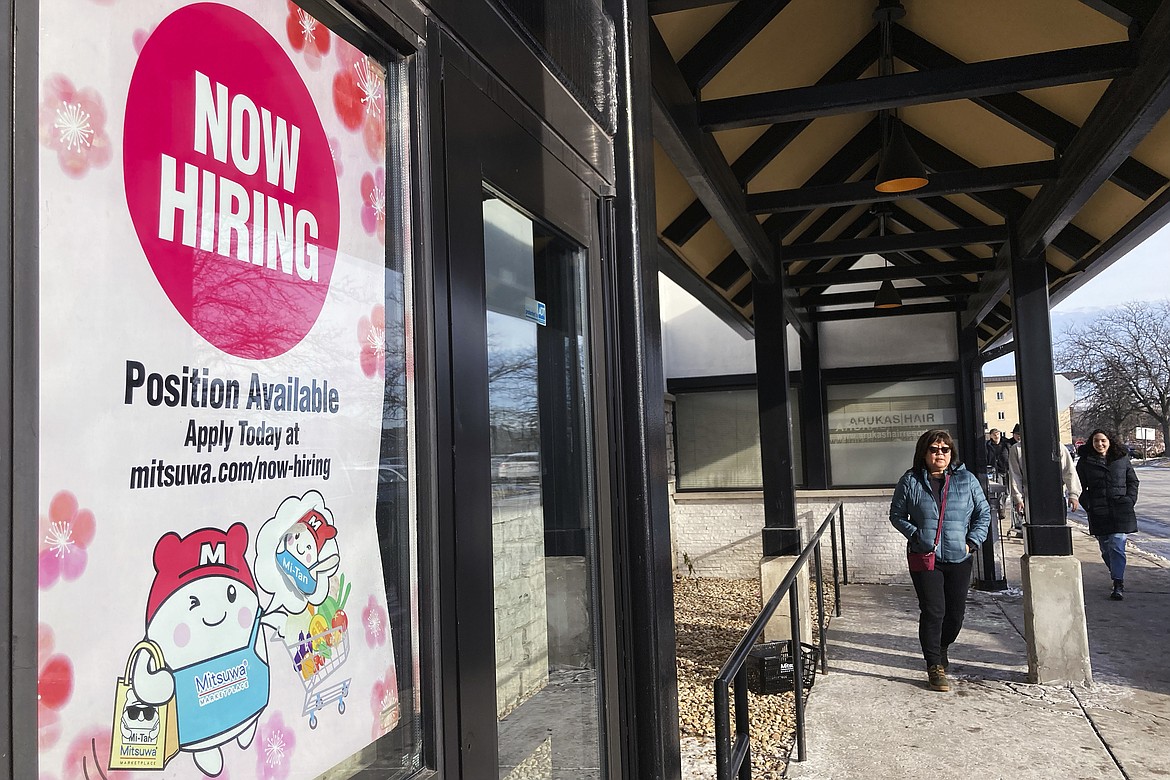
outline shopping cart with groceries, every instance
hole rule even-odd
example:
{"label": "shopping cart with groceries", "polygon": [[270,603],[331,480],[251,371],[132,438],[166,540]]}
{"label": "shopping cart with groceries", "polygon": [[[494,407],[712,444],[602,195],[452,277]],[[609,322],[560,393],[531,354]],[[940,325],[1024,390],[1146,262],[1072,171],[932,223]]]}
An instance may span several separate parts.
{"label": "shopping cart with groceries", "polygon": [[332,626],[327,629],[307,636],[302,631],[295,640],[281,640],[288,652],[294,669],[301,678],[305,689],[305,698],[302,715],[308,715],[310,728],[316,728],[318,719],[317,713],[336,701],[338,714],[344,714],[346,707],[345,699],[349,692],[351,677],[344,677],[339,673],[348,658],[350,646],[349,628],[342,626]]}

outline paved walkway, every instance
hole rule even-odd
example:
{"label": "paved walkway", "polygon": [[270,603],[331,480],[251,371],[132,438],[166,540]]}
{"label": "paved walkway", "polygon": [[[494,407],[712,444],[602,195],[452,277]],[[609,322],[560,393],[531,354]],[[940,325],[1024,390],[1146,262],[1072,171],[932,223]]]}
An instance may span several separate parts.
{"label": "paved walkway", "polygon": [[995,594],[971,591],[963,633],[950,651],[952,688],[948,694],[928,689],[917,639],[917,603],[911,586],[852,585],[842,589],[843,617],[833,619],[829,632],[829,675],[819,675],[807,705],[806,762],[797,762],[795,748],[786,777],[813,780],[844,780],[850,778],[1051,778],[1055,780],[1170,778],[1170,561],[1130,551],[1125,602],[1108,601],[1110,580],[1093,538],[1074,525],[1074,549],[1081,562],[1094,684],[1088,687],[1028,685],[1019,574],[1020,540],[1007,540],[1009,590]]}

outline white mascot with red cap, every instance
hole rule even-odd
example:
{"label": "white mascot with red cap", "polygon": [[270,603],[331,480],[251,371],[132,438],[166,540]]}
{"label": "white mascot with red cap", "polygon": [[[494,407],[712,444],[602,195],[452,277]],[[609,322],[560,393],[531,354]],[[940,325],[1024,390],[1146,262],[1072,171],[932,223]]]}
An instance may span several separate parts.
{"label": "white mascot with red cap", "polygon": [[249,539],[248,528],[237,522],[226,531],[205,527],[182,537],[172,531],[159,539],[153,553],[155,573],[146,608],[146,639],[161,648],[164,665],[159,669],[147,650],[139,650],[132,662],[131,685],[133,693],[143,703],[160,706],[175,698],[180,750],[191,753],[196,766],[207,776],[218,776],[223,768],[222,746],[234,740],[244,749],[251,744],[260,715],[269,701],[269,667],[256,586],[246,556]]}

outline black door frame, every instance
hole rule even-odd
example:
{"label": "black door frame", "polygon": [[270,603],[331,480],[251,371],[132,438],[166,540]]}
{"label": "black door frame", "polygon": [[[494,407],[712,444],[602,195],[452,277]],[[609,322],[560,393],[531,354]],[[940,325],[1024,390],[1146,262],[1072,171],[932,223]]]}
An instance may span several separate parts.
{"label": "black door frame", "polygon": [[431,110],[441,120],[432,147],[435,208],[434,297],[437,359],[439,442],[437,471],[440,508],[438,519],[439,658],[443,676],[443,762],[447,776],[496,779],[498,771],[492,558],[469,558],[461,549],[491,550],[490,493],[486,372],[478,383],[457,367],[485,364],[486,346],[482,204],[484,182],[503,193],[523,211],[555,227],[586,248],[589,291],[591,434],[595,443],[593,481],[597,529],[595,541],[597,646],[601,699],[601,759],[612,777],[623,777],[618,698],[617,647],[608,435],[611,425],[604,391],[606,378],[604,312],[601,278],[602,243],[599,223],[606,184],[522,104],[448,36],[440,35],[439,75],[432,79]]}

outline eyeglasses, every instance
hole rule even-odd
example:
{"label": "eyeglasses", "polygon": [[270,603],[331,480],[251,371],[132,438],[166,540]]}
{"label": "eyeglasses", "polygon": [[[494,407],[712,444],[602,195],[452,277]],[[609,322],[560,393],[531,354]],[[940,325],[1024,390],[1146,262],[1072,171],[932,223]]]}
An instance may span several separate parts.
{"label": "eyeglasses", "polygon": [[951,447],[945,446],[932,445],[927,448],[931,454],[949,454],[951,451]]}

